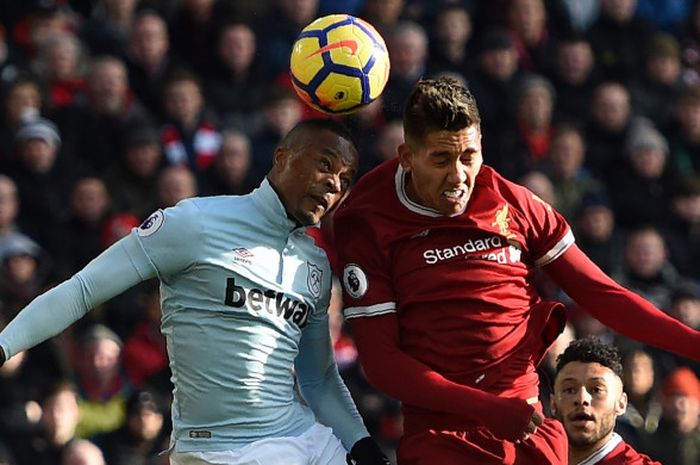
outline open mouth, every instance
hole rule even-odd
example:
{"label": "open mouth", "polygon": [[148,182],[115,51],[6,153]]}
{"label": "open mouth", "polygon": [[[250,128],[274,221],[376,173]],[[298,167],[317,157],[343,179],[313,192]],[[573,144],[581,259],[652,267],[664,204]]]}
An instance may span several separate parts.
{"label": "open mouth", "polygon": [[592,415],[584,412],[581,412],[576,414],[569,416],[569,420],[572,424],[580,426],[584,426],[590,422],[594,422],[596,418]]}
{"label": "open mouth", "polygon": [[443,194],[449,201],[454,202],[459,202],[466,194],[466,190],[464,189],[449,189],[451,190],[447,190],[443,191]]}

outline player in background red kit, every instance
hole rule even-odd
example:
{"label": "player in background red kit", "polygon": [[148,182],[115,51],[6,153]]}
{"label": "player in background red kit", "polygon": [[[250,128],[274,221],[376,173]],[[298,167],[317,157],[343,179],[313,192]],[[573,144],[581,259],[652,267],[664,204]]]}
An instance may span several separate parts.
{"label": "player in background red kit", "polygon": [[573,341],[557,359],[557,363],[553,395],[550,400],[552,413],[563,423],[569,440],[568,465],[662,465],[647,456],[639,453],[626,443],[614,430],[616,418],[625,412],[627,405],[627,396],[623,389],[623,369],[620,354],[614,346],[604,344],[596,338],[591,337]]}
{"label": "player in background red kit", "polygon": [[483,163],[479,111],[470,91],[449,78],[419,81],[404,108],[405,143],[398,148],[398,158],[384,163],[362,178],[334,216],[335,245],[343,272],[345,316],[350,322],[365,372],[374,386],[402,402],[405,432],[398,449],[399,465],[428,464],[566,464],[568,441],[559,421],[544,418],[538,400],[537,364],[566,321],[562,303],[541,300],[532,281],[534,268],[540,267],[585,310],[619,333],[700,361],[700,333],[669,317],[642,298],[616,284],[579,250],[567,221],[549,205],[523,187],[508,181]]}

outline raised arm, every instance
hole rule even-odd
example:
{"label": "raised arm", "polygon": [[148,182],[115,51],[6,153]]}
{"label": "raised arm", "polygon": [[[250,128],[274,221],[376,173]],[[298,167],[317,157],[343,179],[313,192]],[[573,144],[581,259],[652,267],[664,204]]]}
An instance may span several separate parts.
{"label": "raised arm", "polygon": [[586,311],[616,332],[637,340],[678,354],[685,357],[700,361],[700,332],[684,325],[657,308],[645,299],[620,285],[598,268],[574,243],[558,258],[543,268],[564,291]]}

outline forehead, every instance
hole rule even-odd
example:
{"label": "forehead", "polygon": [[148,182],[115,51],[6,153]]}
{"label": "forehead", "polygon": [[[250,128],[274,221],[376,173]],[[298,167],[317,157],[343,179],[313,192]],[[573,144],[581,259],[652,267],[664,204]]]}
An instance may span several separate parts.
{"label": "forehead", "polygon": [[617,376],[611,369],[596,362],[585,363],[583,362],[575,361],[566,364],[560,371],[556,378],[557,384],[567,381],[573,381],[585,383],[593,379],[598,379],[603,381],[608,385],[620,380]]}
{"label": "forehead", "polygon": [[481,134],[478,126],[473,125],[456,131],[440,130],[427,133],[423,141],[423,147],[430,152],[436,152],[446,150],[460,152],[469,148],[473,148],[477,149],[480,145]]}
{"label": "forehead", "polygon": [[346,139],[329,130],[323,130],[316,133],[307,133],[307,144],[304,144],[306,153],[310,151],[336,157],[343,163],[351,167],[355,167],[358,163],[358,154],[353,144]]}

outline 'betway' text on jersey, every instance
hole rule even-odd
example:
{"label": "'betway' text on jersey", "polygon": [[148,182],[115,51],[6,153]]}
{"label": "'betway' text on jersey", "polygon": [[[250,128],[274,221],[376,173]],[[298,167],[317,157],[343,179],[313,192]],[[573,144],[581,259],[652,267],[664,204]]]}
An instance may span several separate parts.
{"label": "'betway' text on jersey", "polygon": [[309,305],[296,299],[290,298],[283,293],[271,289],[247,288],[236,285],[235,278],[228,278],[226,285],[226,294],[224,303],[228,306],[240,308],[247,305],[247,308],[256,311],[266,311],[272,315],[276,315],[294,323],[301,328],[305,326],[308,320],[309,312]]}

